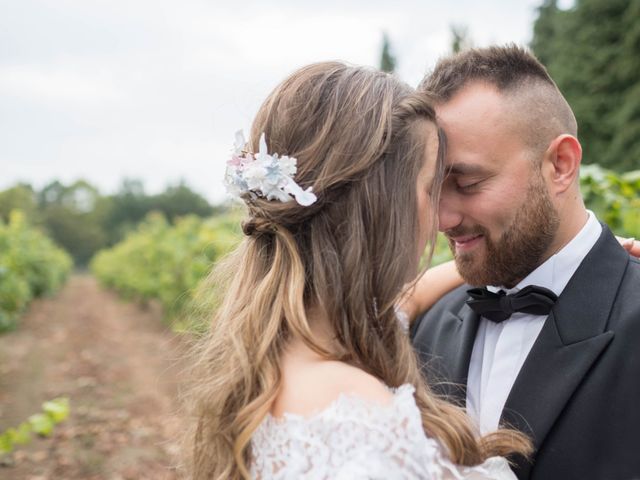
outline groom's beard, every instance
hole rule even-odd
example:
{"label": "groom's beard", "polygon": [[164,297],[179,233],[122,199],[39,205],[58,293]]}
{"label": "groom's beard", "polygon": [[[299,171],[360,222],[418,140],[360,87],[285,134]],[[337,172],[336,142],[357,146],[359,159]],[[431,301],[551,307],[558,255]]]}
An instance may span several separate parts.
{"label": "groom's beard", "polygon": [[464,280],[471,285],[478,286],[494,285],[512,288],[542,263],[558,229],[559,217],[541,180],[533,179],[529,185],[525,203],[518,210],[513,220],[497,241],[493,241],[488,230],[484,227],[479,225],[472,227],[460,227],[444,232],[448,236],[483,235],[484,246],[467,253],[456,253],[454,242],[449,240],[451,250],[454,254],[457,267]]}

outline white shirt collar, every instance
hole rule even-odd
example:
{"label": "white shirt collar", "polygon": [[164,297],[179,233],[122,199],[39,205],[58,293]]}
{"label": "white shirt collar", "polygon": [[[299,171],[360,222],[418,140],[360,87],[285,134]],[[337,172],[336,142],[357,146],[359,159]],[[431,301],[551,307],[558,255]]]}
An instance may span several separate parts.
{"label": "white shirt collar", "polygon": [[536,285],[550,289],[559,297],[584,258],[595,244],[601,235],[602,227],[592,211],[587,210],[588,218],[584,226],[572,240],[533,271],[513,288],[509,289],[493,286],[486,287],[491,291],[504,290],[508,293],[516,292],[529,285]]}

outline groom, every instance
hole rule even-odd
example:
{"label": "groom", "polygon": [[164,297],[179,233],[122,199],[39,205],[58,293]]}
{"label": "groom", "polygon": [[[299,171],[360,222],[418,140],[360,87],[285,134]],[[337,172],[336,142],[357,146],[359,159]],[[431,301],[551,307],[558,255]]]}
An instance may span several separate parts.
{"label": "groom", "polygon": [[[630,257],[611,234],[584,206],[579,187],[580,146],[574,114],[543,66],[522,48],[511,46],[471,50],[441,61],[419,87],[436,95],[436,111],[447,138],[447,174],[439,205],[439,227],[448,238],[460,273],[468,284],[450,293],[415,322],[411,338],[431,381],[445,380],[438,389],[464,405],[484,435],[506,425],[528,433],[536,450],[529,462],[518,458],[515,472],[520,479],[548,480],[563,479],[627,480],[640,477],[640,262]],[[474,286],[488,289],[466,292]]]}

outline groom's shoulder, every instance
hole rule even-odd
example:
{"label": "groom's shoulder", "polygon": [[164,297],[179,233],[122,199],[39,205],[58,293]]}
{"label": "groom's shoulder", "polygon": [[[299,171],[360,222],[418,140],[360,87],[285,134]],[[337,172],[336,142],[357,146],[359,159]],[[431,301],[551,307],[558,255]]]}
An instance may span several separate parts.
{"label": "groom's shoulder", "polygon": [[434,304],[432,308],[425,312],[424,315],[429,315],[431,316],[448,311],[453,311],[458,312],[464,304],[469,298],[468,290],[473,287],[467,284],[460,286],[443,296],[439,301]]}
{"label": "groom's shoulder", "polygon": [[630,256],[629,259],[628,267],[625,273],[623,280],[627,282],[638,284],[640,281],[640,259],[632,256]]}
{"label": "groom's shoulder", "polygon": [[618,346],[617,351],[621,348],[628,350],[635,347],[640,339],[640,260],[634,257],[630,257],[623,274],[616,286],[615,295],[610,306],[609,317],[606,324],[606,329],[616,332],[616,336],[613,343]]}
{"label": "groom's shoulder", "polygon": [[637,257],[630,256],[630,262],[629,262],[631,273],[632,271],[635,276],[636,279],[639,274],[640,276],[640,258],[635,258]]}
{"label": "groom's shoulder", "polygon": [[[599,281],[609,281],[619,279],[619,287],[622,291],[622,297],[616,300],[627,300],[624,290],[630,289],[633,293],[631,300],[640,301],[640,295],[638,295],[638,289],[640,285],[640,259],[630,255],[620,244],[608,227],[602,223],[603,230],[597,243],[587,255],[575,275],[577,277],[580,271],[582,280],[593,281],[593,266],[597,266],[595,270],[605,274],[594,280]],[[601,268],[606,264],[608,268]],[[583,263],[585,268],[581,268]]]}
{"label": "groom's shoulder", "polygon": [[628,302],[632,302],[640,305],[640,259],[630,256],[628,264],[621,281],[617,301]]}
{"label": "groom's shoulder", "polygon": [[[608,315],[607,328],[617,331],[621,335],[617,335],[617,343],[622,339],[637,341],[640,335],[640,259],[632,256],[621,246],[606,225],[603,225],[603,231],[599,240],[586,257],[570,281],[566,289],[579,295],[568,295],[567,299],[581,298],[586,292],[597,293],[593,298],[608,306]],[[559,300],[563,301],[564,293]]]}
{"label": "groom's shoulder", "polygon": [[412,329],[412,336],[415,336],[418,331],[428,325],[432,326],[446,317],[448,312],[456,314],[461,310],[469,296],[467,292],[472,286],[465,284],[453,290],[445,295],[428,310],[418,315]]}

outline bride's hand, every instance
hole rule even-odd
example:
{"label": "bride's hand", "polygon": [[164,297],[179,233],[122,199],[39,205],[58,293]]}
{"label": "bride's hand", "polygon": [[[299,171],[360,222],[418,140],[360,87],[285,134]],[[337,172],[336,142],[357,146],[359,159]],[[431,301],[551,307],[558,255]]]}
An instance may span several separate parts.
{"label": "bride's hand", "polygon": [[633,238],[625,238],[616,236],[617,240],[619,241],[623,248],[629,252],[629,254],[635,257],[640,257],[640,241],[638,241]]}

